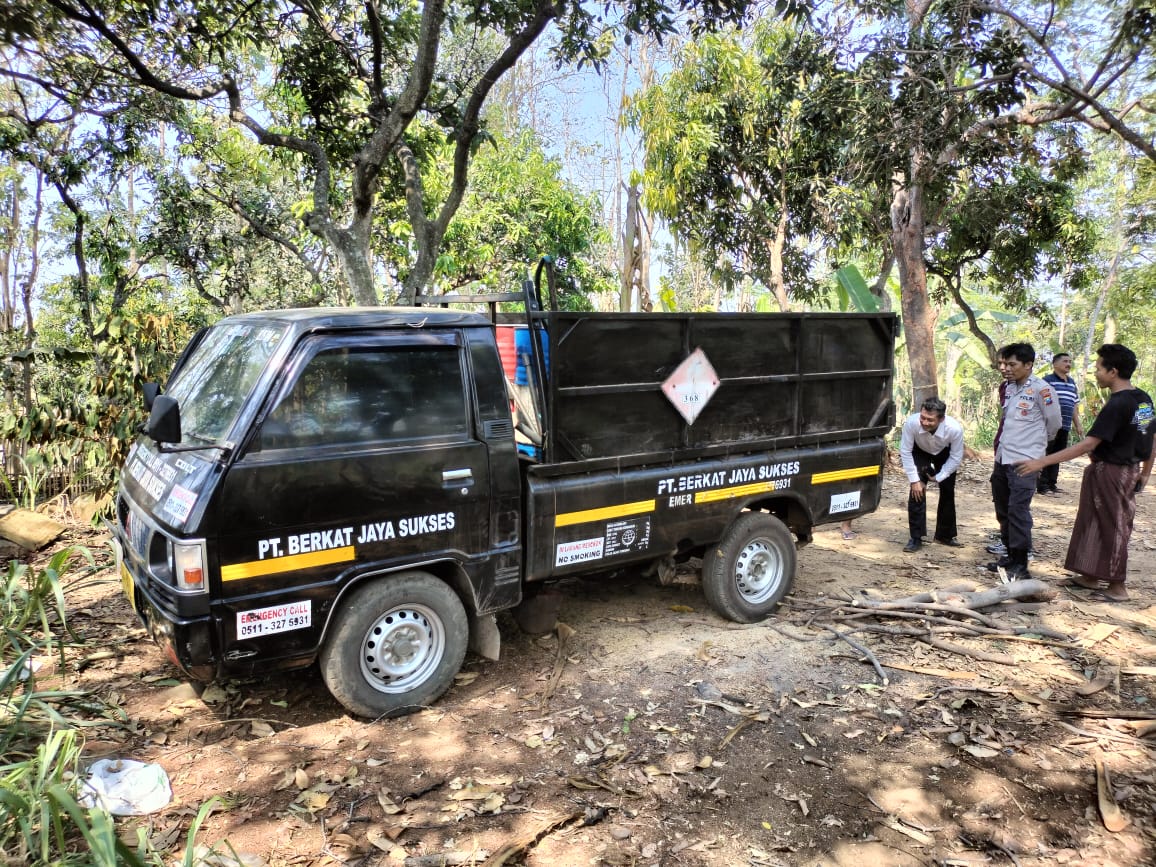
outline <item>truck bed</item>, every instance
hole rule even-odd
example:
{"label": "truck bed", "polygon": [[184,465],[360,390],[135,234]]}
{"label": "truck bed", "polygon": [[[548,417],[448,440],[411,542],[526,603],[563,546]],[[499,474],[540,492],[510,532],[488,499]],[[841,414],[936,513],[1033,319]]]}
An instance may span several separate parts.
{"label": "truck bed", "polygon": [[[551,311],[531,314],[533,326],[547,330],[549,351],[542,363],[545,380],[542,460],[529,471],[543,477],[618,467],[671,464],[699,458],[788,450],[820,443],[863,442],[884,437],[893,425],[894,410],[891,398],[892,362],[898,319],[894,314],[799,313],[795,314],[594,314]],[[687,422],[663,392],[662,384],[695,349],[701,349],[717,375],[718,387],[692,423]]]}

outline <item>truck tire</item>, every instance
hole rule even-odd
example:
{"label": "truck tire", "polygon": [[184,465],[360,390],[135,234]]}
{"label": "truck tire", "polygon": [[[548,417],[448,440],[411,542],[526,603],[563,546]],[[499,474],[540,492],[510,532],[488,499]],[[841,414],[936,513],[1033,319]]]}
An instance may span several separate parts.
{"label": "truck tire", "polygon": [[334,626],[320,653],[321,674],[329,690],[338,701],[355,715],[377,718],[405,715],[429,705],[444,693],[459,670],[467,648],[469,632],[467,615],[459,598],[449,586],[428,573],[410,571],[375,580],[351,593],[334,612]]}
{"label": "truck tire", "polygon": [[746,623],[758,622],[770,615],[790,590],[795,576],[796,562],[795,546],[789,530],[779,519],[761,512],[748,512],[742,514],[732,523],[721,541],[709,549],[703,562],[702,579],[705,596],[711,607],[720,615],[735,622]]}

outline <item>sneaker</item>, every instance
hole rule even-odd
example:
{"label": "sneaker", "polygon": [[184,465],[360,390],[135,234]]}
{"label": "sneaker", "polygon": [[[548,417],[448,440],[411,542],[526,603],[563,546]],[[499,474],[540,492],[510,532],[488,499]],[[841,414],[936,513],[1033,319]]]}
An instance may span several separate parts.
{"label": "sneaker", "polygon": [[993,544],[986,546],[986,551],[999,557],[1007,557],[1008,551],[1005,545],[1002,541],[995,541]]}
{"label": "sneaker", "polygon": [[903,548],[903,553],[915,553],[922,549],[922,540],[911,538]]}

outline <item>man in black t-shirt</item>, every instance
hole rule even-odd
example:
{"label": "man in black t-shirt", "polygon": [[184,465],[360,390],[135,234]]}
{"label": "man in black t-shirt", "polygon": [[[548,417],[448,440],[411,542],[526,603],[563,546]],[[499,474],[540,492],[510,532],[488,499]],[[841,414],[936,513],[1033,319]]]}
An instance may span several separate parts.
{"label": "man in black t-shirt", "polygon": [[1110,601],[1128,600],[1126,586],[1127,552],[1135,511],[1135,496],[1147,485],[1155,457],[1153,449],[1153,399],[1144,391],[1131,386],[1130,378],[1137,366],[1136,355],[1121,344],[1106,344],[1097,349],[1096,378],[1098,385],[1112,393],[1083,441],[1065,450],[1016,465],[1021,476],[1090,452],[1092,462],[1084,471],[1079,506],[1064,566],[1075,573],[1071,580],[1074,585],[1095,591],[1099,598]]}

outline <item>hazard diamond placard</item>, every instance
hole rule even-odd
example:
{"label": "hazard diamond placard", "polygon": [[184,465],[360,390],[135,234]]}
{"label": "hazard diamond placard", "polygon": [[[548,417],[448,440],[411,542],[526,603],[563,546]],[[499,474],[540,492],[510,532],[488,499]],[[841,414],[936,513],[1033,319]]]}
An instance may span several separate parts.
{"label": "hazard diamond placard", "polygon": [[662,390],[675,408],[691,426],[719,387],[720,381],[713,367],[701,349],[695,349],[676,369],[662,385]]}

